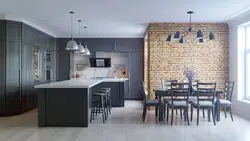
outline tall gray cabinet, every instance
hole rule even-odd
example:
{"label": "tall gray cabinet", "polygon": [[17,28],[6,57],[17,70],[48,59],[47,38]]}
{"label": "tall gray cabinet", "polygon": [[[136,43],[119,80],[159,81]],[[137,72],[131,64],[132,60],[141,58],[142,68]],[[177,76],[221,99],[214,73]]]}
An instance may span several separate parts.
{"label": "tall gray cabinet", "polygon": [[[7,116],[19,114],[35,108],[37,107],[37,96],[34,90],[33,85],[38,84],[45,83],[49,81],[56,81],[56,75],[51,73],[56,72],[55,59],[52,59],[47,63],[46,56],[46,52],[51,52],[50,57],[55,58],[56,54],[55,45],[55,39],[52,37],[27,25],[20,22],[2,20],[0,23],[0,116]],[[34,78],[35,74],[35,48],[39,52],[37,56],[39,66],[37,71],[39,76],[39,80]],[[51,77],[48,81],[47,77],[47,68],[50,68]]]}

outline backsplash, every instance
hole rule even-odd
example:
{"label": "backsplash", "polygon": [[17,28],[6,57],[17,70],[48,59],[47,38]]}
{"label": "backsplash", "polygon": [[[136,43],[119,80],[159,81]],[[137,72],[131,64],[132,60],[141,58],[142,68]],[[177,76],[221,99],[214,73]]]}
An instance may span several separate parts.
{"label": "backsplash", "polygon": [[72,70],[74,75],[79,74],[81,78],[85,78],[102,77],[115,77],[119,78],[124,77],[128,77],[128,53],[107,53],[109,52],[105,53],[105,57],[110,58],[111,58],[111,67],[107,68],[99,68],[95,67],[95,68],[90,67],[90,65],[89,58],[94,56],[85,56],[77,54],[74,54],[73,58],[74,68],[70,70]]}

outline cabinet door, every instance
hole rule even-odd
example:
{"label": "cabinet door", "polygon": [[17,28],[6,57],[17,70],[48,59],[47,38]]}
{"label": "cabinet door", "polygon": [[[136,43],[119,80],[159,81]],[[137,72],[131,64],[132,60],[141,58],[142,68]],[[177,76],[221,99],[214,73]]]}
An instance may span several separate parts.
{"label": "cabinet door", "polygon": [[143,59],[142,52],[130,52],[129,55],[129,98],[132,99],[142,99],[142,96],[140,92],[141,91],[141,87],[140,84],[143,79]]}
{"label": "cabinet door", "polygon": [[[4,41],[0,41],[0,115],[4,115],[5,109],[5,72],[6,74],[5,67],[5,43]],[[1,31],[0,33],[1,35]]]}
{"label": "cabinet door", "polygon": [[0,41],[4,41],[5,40],[6,30],[6,26],[5,28],[6,24],[5,25],[6,22],[4,20],[0,20]]}
{"label": "cabinet door", "polygon": [[7,21],[6,24],[6,40],[9,41],[21,41],[21,23],[19,22],[11,21]]}
{"label": "cabinet door", "polygon": [[34,48],[32,45],[24,44],[22,46],[22,106],[24,111],[31,110],[29,109],[35,108],[35,100],[36,96],[35,95],[35,91],[33,87],[34,87],[34,52],[33,48]]}
{"label": "cabinet door", "polygon": [[20,54],[21,44],[17,42],[6,42],[6,115],[10,115],[19,113],[21,109],[21,93],[20,76],[21,72],[20,67]]}

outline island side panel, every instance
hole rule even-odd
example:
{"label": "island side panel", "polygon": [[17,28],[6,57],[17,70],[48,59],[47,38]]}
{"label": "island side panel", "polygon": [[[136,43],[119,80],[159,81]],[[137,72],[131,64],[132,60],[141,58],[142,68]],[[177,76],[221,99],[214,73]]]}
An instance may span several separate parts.
{"label": "island side panel", "polygon": [[48,88],[50,89],[46,89],[46,126],[65,127],[88,127],[88,107],[89,109],[88,102],[88,97],[89,93],[88,92],[88,88]]}
{"label": "island side panel", "polygon": [[42,127],[46,126],[46,105],[45,107],[46,103],[46,98],[45,89],[37,89],[38,99],[38,127]]}
{"label": "island side panel", "polygon": [[119,95],[120,103],[120,107],[124,107],[125,100],[124,96],[126,91],[126,87],[125,89],[126,83],[125,85],[126,82],[127,81],[123,82],[119,82],[119,92],[120,90]]}

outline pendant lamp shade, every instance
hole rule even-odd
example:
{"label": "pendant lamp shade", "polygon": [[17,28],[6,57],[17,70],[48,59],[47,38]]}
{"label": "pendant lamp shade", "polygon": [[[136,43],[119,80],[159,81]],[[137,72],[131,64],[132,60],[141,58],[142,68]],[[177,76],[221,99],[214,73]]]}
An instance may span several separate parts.
{"label": "pendant lamp shade", "polygon": [[174,38],[172,39],[176,40],[179,40],[181,37],[181,32],[179,31],[178,30],[175,34]]}
{"label": "pendant lamp shade", "polygon": [[205,41],[202,37],[200,40],[199,38],[199,43],[204,43]]}
{"label": "pendant lamp shade", "polygon": [[202,39],[203,38],[203,34],[201,30],[198,30],[197,33],[197,39]]}
{"label": "pendant lamp shade", "polygon": [[[85,53],[81,55],[90,55],[90,52],[88,48],[87,41],[85,41],[84,50],[85,48]],[[85,36],[87,39],[87,26],[84,26],[85,32]]]}
{"label": "pendant lamp shade", "polygon": [[180,38],[179,43],[184,43],[184,38],[185,37],[181,36],[181,40]]}
{"label": "pendant lamp shade", "polygon": [[209,40],[215,40],[215,36],[214,36],[213,32],[210,31],[209,36]]}
{"label": "pendant lamp shade", "polygon": [[172,34],[170,34],[167,39],[168,42],[171,42],[172,40]]}
{"label": "pendant lamp shade", "polygon": [[85,46],[85,55],[90,55],[90,52],[86,44]]}
{"label": "pendant lamp shade", "polygon": [[78,45],[77,44],[73,39],[72,32],[72,28],[73,16],[74,12],[70,12],[71,16],[71,40],[67,42],[66,50],[69,50],[74,51],[78,50]]}

